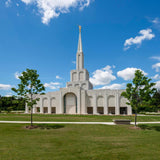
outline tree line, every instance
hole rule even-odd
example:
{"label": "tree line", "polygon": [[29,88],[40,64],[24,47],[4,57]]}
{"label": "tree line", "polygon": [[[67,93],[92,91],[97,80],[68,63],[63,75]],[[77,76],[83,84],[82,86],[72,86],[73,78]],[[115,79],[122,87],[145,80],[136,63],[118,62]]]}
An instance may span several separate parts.
{"label": "tree line", "polygon": [[4,111],[11,112],[9,111],[14,111],[25,110],[25,102],[24,98],[20,97],[18,98],[14,96],[7,97],[3,96],[0,96],[0,112]]}

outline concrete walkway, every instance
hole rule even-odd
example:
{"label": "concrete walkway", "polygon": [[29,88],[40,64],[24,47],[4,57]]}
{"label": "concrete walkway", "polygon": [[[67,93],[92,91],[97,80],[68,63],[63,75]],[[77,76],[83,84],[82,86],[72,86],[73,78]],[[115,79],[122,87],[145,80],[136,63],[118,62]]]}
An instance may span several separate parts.
{"label": "concrete walkway", "polygon": [[[32,123],[37,124],[96,124],[111,125],[115,125],[114,122],[44,122],[36,121]],[[24,124],[28,124],[31,122],[29,121],[0,121],[0,123],[15,123]],[[160,122],[137,122],[137,124],[160,124]],[[136,123],[132,122],[130,123],[134,125]]]}

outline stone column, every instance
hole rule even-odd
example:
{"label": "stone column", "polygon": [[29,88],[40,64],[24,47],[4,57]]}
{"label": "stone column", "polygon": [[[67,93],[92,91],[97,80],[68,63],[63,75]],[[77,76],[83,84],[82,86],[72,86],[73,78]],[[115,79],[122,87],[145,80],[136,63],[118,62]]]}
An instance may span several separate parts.
{"label": "stone column", "polygon": [[74,81],[73,80],[72,75],[72,70],[70,73],[70,82]]}
{"label": "stone column", "polygon": [[77,81],[80,81],[79,72],[80,71],[75,72],[77,73]]}
{"label": "stone column", "polygon": [[48,97],[48,113],[51,114],[51,99],[52,98]]}
{"label": "stone column", "polygon": [[75,114],[80,114],[81,104],[81,90],[79,90],[76,96],[77,96],[77,113]]}
{"label": "stone column", "polygon": [[80,114],[87,114],[87,106],[86,103],[87,105],[86,100],[87,102],[86,91],[85,90],[81,90],[81,110]]}
{"label": "stone column", "polygon": [[93,114],[97,114],[97,97],[96,92],[93,97]]}
{"label": "stone column", "polygon": [[58,110],[59,107],[59,111],[56,112],[59,114],[63,114],[64,112],[64,102],[61,90],[60,92],[59,101],[59,106],[61,107],[56,106],[56,110]]}
{"label": "stone column", "polygon": [[131,106],[127,105],[127,115],[132,115],[132,110]]}
{"label": "stone column", "polygon": [[27,102],[25,105],[25,113],[28,114],[29,113],[29,109],[27,105]]}
{"label": "stone column", "polygon": [[41,97],[40,100],[40,113],[43,113],[43,97]]}
{"label": "stone column", "polygon": [[120,99],[118,91],[117,90],[115,97],[115,115],[119,115],[120,113],[120,104],[119,103]]}
{"label": "stone column", "polygon": [[104,99],[104,114],[107,115],[108,113],[108,96],[109,95],[105,94]]}

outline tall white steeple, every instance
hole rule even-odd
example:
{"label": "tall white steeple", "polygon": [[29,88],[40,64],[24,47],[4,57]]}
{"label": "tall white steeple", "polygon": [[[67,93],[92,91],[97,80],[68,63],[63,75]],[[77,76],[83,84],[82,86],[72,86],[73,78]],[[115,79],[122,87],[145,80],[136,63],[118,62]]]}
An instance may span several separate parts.
{"label": "tall white steeple", "polygon": [[76,65],[76,69],[79,70],[84,68],[84,57],[82,47],[81,31],[81,26],[79,26],[79,38],[78,43],[77,56]]}
{"label": "tall white steeple", "polygon": [[80,52],[78,53],[83,52],[82,49],[82,45],[81,32],[81,28],[83,27],[79,26],[79,37],[78,44],[78,48],[77,52]]}
{"label": "tall white steeple", "polygon": [[67,82],[67,87],[73,87],[85,90],[93,89],[93,85],[90,83],[89,78],[89,73],[84,67],[84,57],[82,47],[81,30],[81,26],[79,26],[79,34],[78,47],[76,57],[76,68],[75,70],[71,70],[70,74],[71,76],[71,81],[69,82]]}

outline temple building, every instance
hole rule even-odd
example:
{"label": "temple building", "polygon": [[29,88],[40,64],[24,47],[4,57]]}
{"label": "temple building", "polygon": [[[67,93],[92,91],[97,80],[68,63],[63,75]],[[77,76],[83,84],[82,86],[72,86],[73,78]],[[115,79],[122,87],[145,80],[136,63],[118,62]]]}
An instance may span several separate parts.
{"label": "temple building", "polygon": [[[121,96],[121,93],[125,90],[97,89],[93,90],[93,86],[91,82],[89,80],[89,72],[84,67],[84,56],[82,48],[81,31],[81,26],[79,26],[79,33],[78,48],[76,56],[76,68],[75,70],[71,70],[70,75],[70,82],[67,82],[66,87],[67,88],[60,88],[60,90],[59,91],[49,92],[43,95],[39,95],[40,100],[38,102],[33,108],[33,113],[38,113],[59,114],[90,114],[119,115],[131,115],[132,111],[131,106],[127,105],[126,106],[127,99]],[[29,113],[29,108],[27,105],[24,112]]]}

